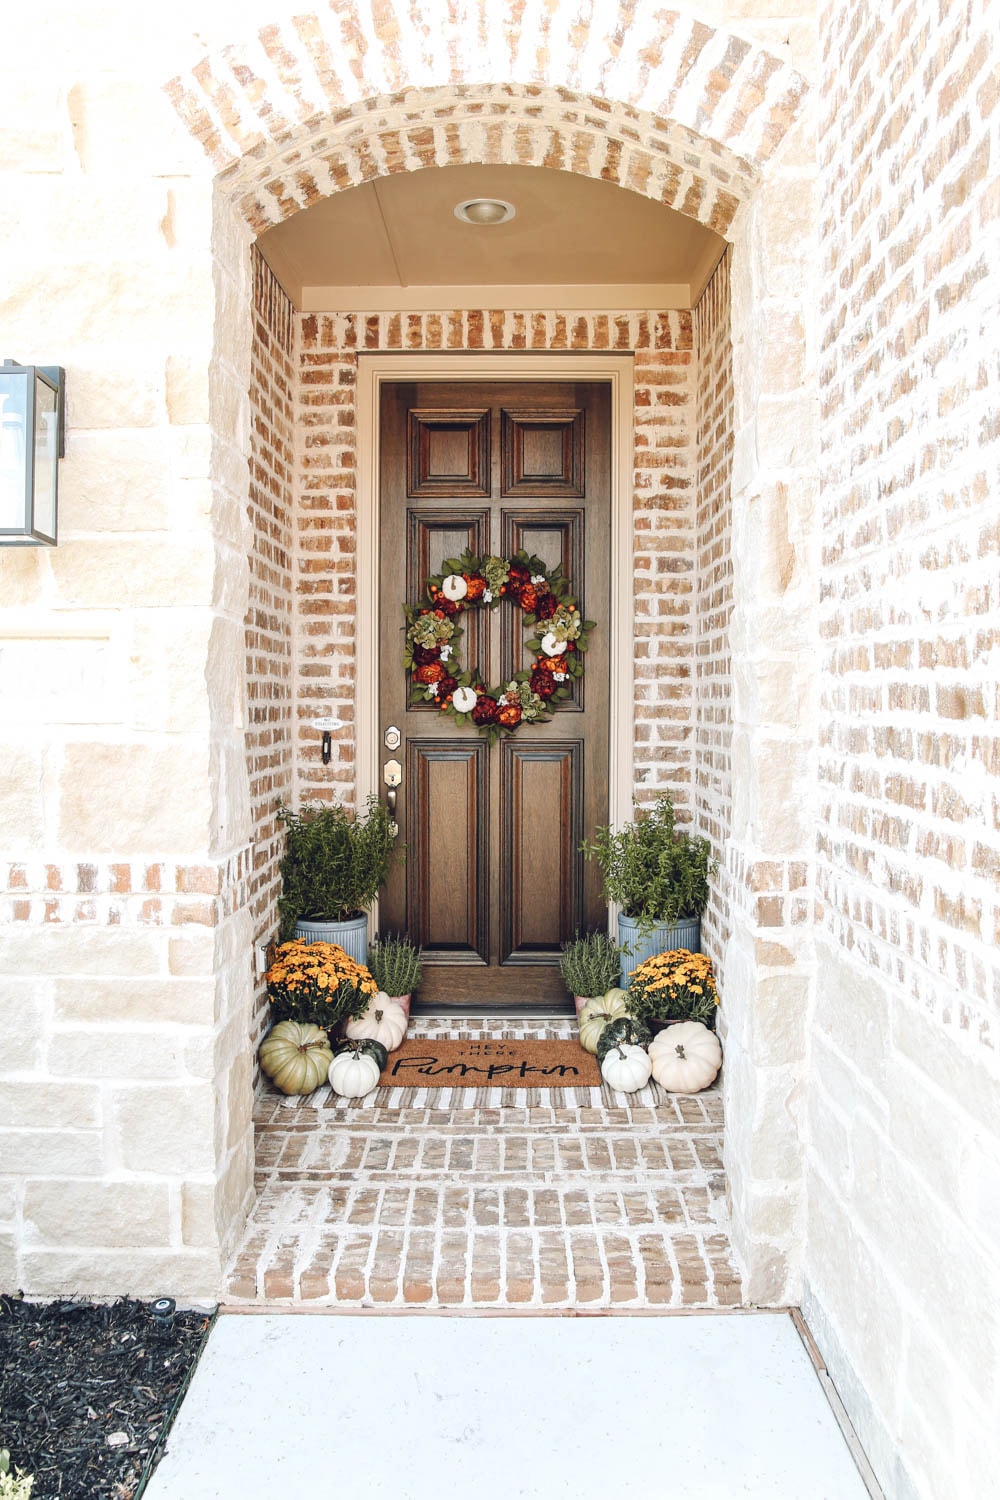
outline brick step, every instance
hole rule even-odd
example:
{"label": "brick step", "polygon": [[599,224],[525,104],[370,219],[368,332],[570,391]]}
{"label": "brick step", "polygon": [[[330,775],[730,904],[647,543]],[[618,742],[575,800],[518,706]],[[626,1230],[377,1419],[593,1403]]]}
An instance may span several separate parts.
{"label": "brick step", "polygon": [[668,1183],[662,1177],[648,1182],[592,1179],[582,1182],[497,1183],[486,1179],[467,1183],[420,1181],[405,1187],[394,1177],[313,1181],[305,1177],[287,1178],[284,1192],[254,1215],[254,1228],[258,1238],[277,1238],[288,1232],[341,1227],[430,1228],[437,1224],[450,1228],[640,1227],[649,1225],[697,1227],[716,1226],[725,1218],[723,1180],[679,1181],[673,1173]]}
{"label": "brick step", "polygon": [[[733,1306],[742,1300],[728,1239],[722,1152],[723,1100],[718,1088],[695,1096],[670,1096],[654,1085],[631,1097],[604,1088],[517,1091],[380,1089],[362,1101],[343,1100],[326,1087],[307,1099],[285,1099],[265,1085],[255,1105],[258,1199],[228,1277],[230,1300],[364,1307],[559,1311]],[[478,1035],[495,1034],[495,1024],[483,1022]]]}
{"label": "brick step", "polygon": [[261,1094],[254,1108],[257,1132],[355,1128],[372,1131],[386,1128],[455,1131],[483,1130],[606,1131],[610,1128],[664,1130],[719,1130],[722,1122],[722,1093],[714,1088],[697,1095],[667,1096],[656,1106],[555,1105],[526,1107],[485,1105],[466,1107],[426,1107],[350,1104],[325,1089],[305,1100],[285,1099],[269,1090]]}
{"label": "brick step", "polygon": [[306,1302],[354,1306],[425,1306],[431,1308],[519,1308],[574,1309],[736,1306],[741,1300],[739,1278],[731,1262],[728,1237],[720,1231],[600,1228],[526,1230],[486,1228],[480,1233],[438,1228],[380,1228],[366,1232],[345,1227],[246,1245],[229,1277],[228,1294],[230,1301]]}
{"label": "brick step", "polygon": [[716,1133],[704,1132],[593,1134],[567,1132],[564,1136],[515,1134],[471,1135],[462,1132],[446,1135],[434,1131],[423,1135],[382,1131],[313,1131],[290,1132],[257,1139],[257,1167],[259,1172],[296,1170],[357,1172],[388,1171],[403,1173],[572,1175],[608,1173],[722,1171],[721,1144]]}

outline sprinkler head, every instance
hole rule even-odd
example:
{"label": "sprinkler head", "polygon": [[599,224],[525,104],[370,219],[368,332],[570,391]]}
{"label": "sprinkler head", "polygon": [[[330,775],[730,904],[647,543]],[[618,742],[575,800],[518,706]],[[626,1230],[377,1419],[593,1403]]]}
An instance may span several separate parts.
{"label": "sprinkler head", "polygon": [[154,1333],[160,1337],[169,1336],[173,1331],[175,1308],[176,1304],[174,1298],[162,1297],[153,1302],[150,1309]]}

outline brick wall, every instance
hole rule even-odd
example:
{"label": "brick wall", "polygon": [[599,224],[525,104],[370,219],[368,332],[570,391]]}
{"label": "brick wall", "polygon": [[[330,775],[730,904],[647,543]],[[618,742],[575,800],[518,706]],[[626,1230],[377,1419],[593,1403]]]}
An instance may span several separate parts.
{"label": "brick wall", "polygon": [[821,258],[822,523],[818,998],[813,1034],[806,1306],[828,1361],[886,1489],[893,1496],[985,1495],[994,1491],[1000,1452],[990,1396],[997,1386],[1000,1315],[994,1276],[1000,1252],[997,1028],[1000,842],[997,798],[998,522],[1000,284],[996,264],[1000,145],[995,25],[978,5],[883,5],[831,3],[822,12]]}
{"label": "brick wall", "polygon": [[711,955],[720,978],[729,923],[729,877],[724,851],[731,826],[731,785],[732,693],[729,633],[733,601],[732,526],[732,482],[734,403],[731,335],[730,276],[731,248],[724,256],[694,313],[694,338],[698,381],[697,488],[696,646],[695,650],[694,809],[698,831],[709,838],[719,867],[716,892],[702,923],[702,947]]}
{"label": "brick wall", "polygon": [[[301,379],[298,420],[301,431],[301,480],[296,608],[300,619],[296,701],[298,724],[296,771],[301,798],[353,796],[354,764],[353,706],[354,694],[356,372],[358,352],[388,350],[614,350],[635,352],[635,594],[634,598],[636,695],[635,780],[640,798],[669,787],[682,811],[691,807],[695,564],[695,400],[692,314],[682,311],[595,314],[533,313],[472,309],[446,313],[305,315],[301,320]],[[329,767],[320,764],[319,737],[307,720],[328,710],[345,719],[345,728],[334,735],[335,753]]]}
{"label": "brick wall", "polygon": [[[276,932],[283,831],[275,816],[278,805],[292,799],[292,640],[294,623],[292,606],[294,442],[293,420],[297,369],[295,357],[296,318],[291,304],[258,251],[254,247],[250,404],[251,410],[250,513],[253,529],[249,602],[246,617],[246,744],[254,838],[249,897],[256,942],[269,940]],[[259,1014],[266,990],[258,980],[254,1009]]]}

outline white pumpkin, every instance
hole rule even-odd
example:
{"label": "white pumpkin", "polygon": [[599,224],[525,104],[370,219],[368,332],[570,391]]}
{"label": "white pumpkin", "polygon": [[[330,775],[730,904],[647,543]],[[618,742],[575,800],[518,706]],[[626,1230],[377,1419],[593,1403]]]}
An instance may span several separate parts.
{"label": "white pumpkin", "polygon": [[441,587],[443,595],[451,601],[457,602],[465,598],[468,591],[468,585],[464,576],[460,574],[450,574],[444,577]]}
{"label": "white pumpkin", "polygon": [[602,1076],[611,1087],[619,1091],[630,1093],[642,1088],[650,1079],[651,1065],[649,1057],[643,1048],[632,1044],[624,1043],[609,1050],[601,1065]]}
{"label": "white pumpkin", "polygon": [[378,991],[368,1002],[365,1010],[359,1018],[347,1020],[344,1027],[345,1036],[355,1040],[369,1038],[379,1041],[390,1053],[401,1045],[407,1030],[407,1016],[402,1006],[383,991]]}
{"label": "white pumpkin", "polygon": [[477,700],[477,695],[474,689],[467,686],[456,688],[453,694],[452,703],[456,711],[464,713],[470,712],[475,707]]}
{"label": "white pumpkin", "polygon": [[581,1046],[589,1053],[596,1055],[598,1041],[605,1026],[615,1018],[627,1013],[625,992],[614,988],[605,995],[590,998],[586,1000],[579,1013],[579,1038]]}
{"label": "white pumpkin", "polygon": [[699,1022],[680,1022],[666,1027],[655,1036],[649,1048],[653,1077],[663,1088],[675,1093],[696,1093],[706,1088],[715,1080],[722,1062],[722,1050],[717,1034]]}
{"label": "white pumpkin", "polygon": [[541,648],[544,655],[551,657],[560,655],[566,652],[567,648],[567,642],[558,639],[552,632],[548,632],[542,637],[541,644]]}
{"label": "white pumpkin", "polygon": [[[330,1066],[328,1074],[330,1085],[337,1094],[347,1097],[361,1097],[377,1086],[381,1070],[379,1059],[371,1052],[348,1049],[335,1056]],[[360,1044],[366,1047],[370,1045],[367,1041]]]}

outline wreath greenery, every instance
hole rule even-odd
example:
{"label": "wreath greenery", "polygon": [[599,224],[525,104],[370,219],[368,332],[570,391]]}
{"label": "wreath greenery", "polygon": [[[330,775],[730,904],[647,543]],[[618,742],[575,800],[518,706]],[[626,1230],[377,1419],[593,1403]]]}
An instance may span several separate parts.
{"label": "wreath greenery", "polygon": [[[442,572],[426,578],[421,604],[403,606],[407,624],[403,664],[411,673],[410,705],[431,702],[461,724],[472,723],[491,744],[501,735],[513,734],[522,724],[550,720],[556,704],[568,697],[572,680],[583,676],[583,659],[595,622],[583,618],[579,604],[560,566],[550,571],[539,557],[519,551],[510,559],[490,555],[480,559],[467,549],[459,558],[445,559]],[[536,659],[530,668],[518,671],[508,683],[495,687],[485,685],[478,670],[463,669],[458,646],[464,632],[458,620],[469,609],[495,609],[505,597],[517,604],[534,633],[524,644]]]}

